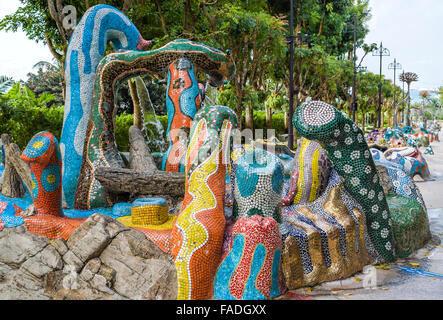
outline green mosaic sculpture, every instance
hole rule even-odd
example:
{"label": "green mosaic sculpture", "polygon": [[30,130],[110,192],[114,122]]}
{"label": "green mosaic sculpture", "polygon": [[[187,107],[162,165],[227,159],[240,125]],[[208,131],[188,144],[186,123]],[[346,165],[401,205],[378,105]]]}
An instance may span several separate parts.
{"label": "green mosaic sculpture", "polygon": [[319,142],[327,152],[328,156],[337,172],[344,180],[346,190],[360,203],[363,208],[367,223],[370,238],[380,257],[385,262],[394,262],[394,247],[392,230],[389,213],[389,208],[372,158],[361,129],[342,113],[329,104],[319,101],[310,101],[299,106],[294,114],[293,123],[298,133],[306,138]]}

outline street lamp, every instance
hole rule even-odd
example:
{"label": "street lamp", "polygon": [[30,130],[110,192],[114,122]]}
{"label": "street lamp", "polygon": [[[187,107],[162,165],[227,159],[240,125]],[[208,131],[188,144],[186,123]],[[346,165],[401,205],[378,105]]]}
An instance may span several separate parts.
{"label": "street lamp", "polygon": [[383,47],[382,43],[381,42],[379,47],[374,49],[372,53],[373,56],[379,56],[380,58],[380,74],[379,93],[379,100],[378,119],[378,127],[381,128],[381,113],[382,107],[381,109],[382,101],[382,57],[385,56],[389,56],[390,54],[389,50],[388,49]]}
{"label": "street lamp", "polygon": [[293,76],[294,64],[294,43],[296,47],[298,42],[293,40],[300,40],[300,44],[311,36],[306,34],[302,34],[298,31],[297,35],[294,35],[294,21],[293,4],[293,0],[290,0],[290,21],[289,25],[290,29],[290,34],[286,38],[289,45],[289,102],[288,115],[289,119],[288,138],[288,146],[292,151],[294,148],[294,134],[293,130],[292,119],[294,111],[294,80]]}
{"label": "street lamp", "polygon": [[402,68],[401,64],[396,62],[396,60],[394,57],[394,62],[389,64],[388,67],[388,69],[390,69],[394,70],[394,84],[393,99],[394,111],[393,126],[394,128],[397,127],[398,123],[397,122],[397,113],[396,98],[395,94],[396,78],[396,71],[397,69],[401,70]]}

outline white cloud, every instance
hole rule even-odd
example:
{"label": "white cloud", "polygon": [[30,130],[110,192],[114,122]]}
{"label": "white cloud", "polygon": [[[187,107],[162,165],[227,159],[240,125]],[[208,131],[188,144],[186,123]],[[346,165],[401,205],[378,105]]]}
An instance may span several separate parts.
{"label": "white cloud", "polygon": [[[443,10],[443,1],[439,0],[370,0],[372,18],[369,24],[371,30],[364,41],[368,43],[378,43],[383,42],[383,46],[389,49],[391,55],[383,58],[382,71],[386,78],[393,79],[393,70],[388,70],[388,64],[394,61],[394,57],[400,63],[405,71],[416,72],[419,76],[419,81],[413,83],[410,87],[415,88],[425,87],[436,88],[441,85],[443,78],[443,62],[440,57],[443,50],[443,43],[440,39],[443,28],[442,14]],[[368,55],[362,64],[367,66],[369,71],[379,74],[379,58]],[[403,71],[399,70],[397,74],[396,84],[401,84],[397,76]],[[358,54],[362,56],[360,49]]]}
{"label": "white cloud", "polygon": [[[34,41],[28,39],[23,31],[11,32],[0,31],[0,42],[2,45],[2,50],[0,50],[0,75],[4,75],[12,77],[16,80],[27,80],[26,74],[33,71],[32,67],[38,62],[43,60],[51,62],[53,58],[48,48],[42,43],[37,43]],[[0,1],[0,18],[1,18],[16,11],[16,10],[20,5],[20,1],[8,1]]]}

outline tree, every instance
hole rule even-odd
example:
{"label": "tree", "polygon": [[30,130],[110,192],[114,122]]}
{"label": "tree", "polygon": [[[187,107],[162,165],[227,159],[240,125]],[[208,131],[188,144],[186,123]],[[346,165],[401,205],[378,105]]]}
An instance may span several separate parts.
{"label": "tree", "polygon": [[405,72],[407,73],[402,73],[400,76],[400,80],[407,83],[407,92],[408,100],[406,118],[406,125],[409,126],[410,126],[411,122],[410,121],[410,84],[413,82],[418,81],[418,76],[416,73],[410,72]]}
{"label": "tree", "polygon": [[14,80],[10,77],[4,76],[0,76],[0,95],[4,94],[5,93],[11,88],[14,83]]}
{"label": "tree", "polygon": [[28,78],[25,84],[28,88],[32,90],[37,97],[40,97],[43,93],[47,93],[52,94],[54,98],[48,105],[49,108],[53,105],[64,105],[64,91],[63,78],[62,67],[58,61],[54,61],[54,64],[46,61],[40,61],[34,65],[34,69],[38,68],[37,73],[27,73]]}

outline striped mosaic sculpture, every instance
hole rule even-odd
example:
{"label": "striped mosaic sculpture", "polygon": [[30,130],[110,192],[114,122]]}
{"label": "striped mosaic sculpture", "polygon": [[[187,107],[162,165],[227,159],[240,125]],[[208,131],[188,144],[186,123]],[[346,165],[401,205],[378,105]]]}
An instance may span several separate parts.
{"label": "striped mosaic sculpture", "polygon": [[291,183],[290,189],[286,197],[282,201],[282,205],[288,206],[294,203],[302,203],[314,201],[324,190],[328,181],[331,168],[331,163],[327,156],[325,151],[318,142],[317,142],[303,138],[299,140],[297,149],[293,161],[291,175]]}

